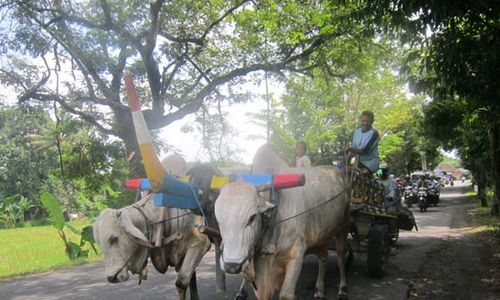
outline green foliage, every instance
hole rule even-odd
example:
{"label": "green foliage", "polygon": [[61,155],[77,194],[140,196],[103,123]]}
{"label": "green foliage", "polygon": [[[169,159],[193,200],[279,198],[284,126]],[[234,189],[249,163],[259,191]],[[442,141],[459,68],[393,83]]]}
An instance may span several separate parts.
{"label": "green foliage", "polygon": [[42,124],[49,124],[52,122],[47,113],[41,108],[18,107],[20,108],[0,108],[0,197],[14,195],[18,194],[29,199],[33,205],[38,206],[39,192],[50,170],[58,166],[56,157],[45,153],[38,152],[36,148],[30,144],[29,134],[40,133]]}
{"label": "green foliage", "polygon": [[[54,197],[49,193],[45,192],[41,194],[41,201],[45,208],[49,213],[50,221],[57,230],[66,247],[66,252],[69,258],[72,260],[82,257],[88,257],[89,253],[83,247],[86,242],[90,243],[93,250],[97,253],[94,245],[95,241],[89,237],[90,232],[92,232],[92,227],[88,226],[81,230],[77,228],[70,223],[65,223],[63,212],[61,207]],[[64,227],[68,227],[73,233],[80,235],[80,245],[68,239],[64,231]]]}
{"label": "green foliage", "polygon": [[0,220],[1,222],[5,228],[12,228],[16,226],[17,222],[17,221],[20,217],[21,212],[15,202],[16,196],[12,196],[4,199],[0,203]]}
{"label": "green foliage", "polygon": [[89,226],[85,226],[81,231],[81,235],[80,246],[82,248],[84,247],[86,243],[89,243],[93,250],[96,255],[97,253],[97,249],[95,248],[95,244],[96,242],[94,238],[93,231],[93,226],[91,225],[87,225]]}
{"label": "green foliage", "polygon": [[107,201],[117,197],[124,181],[128,176],[128,164],[123,158],[123,147],[121,143],[107,140],[105,136],[91,131],[87,123],[73,119],[63,111],[57,112],[59,120],[57,125],[41,107],[0,108],[0,179],[0,198],[11,195],[18,195],[15,202],[8,207],[4,206],[5,213],[2,217],[5,226],[17,226],[28,220],[32,224],[39,223],[44,216],[40,208],[40,194],[45,191],[53,194],[62,207],[63,212],[80,212],[86,214],[95,214],[106,206]]}
{"label": "green foliage", "polygon": [[64,217],[63,212],[61,207],[54,197],[49,193],[44,191],[41,195],[41,202],[46,210],[48,211],[49,215],[50,221],[53,225],[58,231],[62,231],[65,225]]}
{"label": "green foliage", "polygon": [[24,225],[25,221],[25,214],[31,209],[35,207],[35,205],[32,205],[28,198],[23,196],[15,195],[14,196],[6,197],[0,201],[0,223],[6,228],[12,228],[20,225]]}
{"label": "green foliage", "polygon": [[455,167],[458,168],[462,167],[462,163],[461,160],[446,156],[444,156],[442,162],[444,163]]}

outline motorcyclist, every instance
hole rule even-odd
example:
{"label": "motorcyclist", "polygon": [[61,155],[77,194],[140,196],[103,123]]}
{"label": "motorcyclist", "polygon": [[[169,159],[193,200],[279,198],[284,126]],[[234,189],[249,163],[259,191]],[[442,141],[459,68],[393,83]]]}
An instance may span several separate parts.
{"label": "motorcyclist", "polygon": [[[398,213],[402,210],[401,203],[401,197],[400,190],[398,189],[396,181],[393,176],[389,176],[389,169],[386,164],[382,164],[377,172],[380,182],[384,188],[384,197],[385,199],[384,204],[384,208],[388,211],[386,212]],[[389,233],[397,233],[399,229],[397,219],[390,219],[389,222]],[[394,255],[396,249],[391,245],[390,251],[391,255]]]}
{"label": "motorcyclist", "polygon": [[403,185],[404,187],[409,186],[413,186],[413,182],[411,181],[411,177],[408,175],[406,175],[405,178]]}
{"label": "motorcyclist", "polygon": [[440,184],[438,180],[437,181],[434,175],[430,175],[429,187],[431,188],[435,188],[437,191],[439,188],[439,186]]}
{"label": "motorcyclist", "polygon": [[393,210],[397,210],[401,204],[401,196],[395,180],[389,176],[389,167],[385,164],[381,164],[380,168],[378,173],[380,181],[384,187],[384,193],[385,199],[384,206],[388,211]]}
{"label": "motorcyclist", "polygon": [[419,188],[421,187],[428,188],[428,184],[429,186],[427,179],[426,181],[425,175],[421,174],[423,175],[420,175],[420,179],[417,182],[417,187]]}

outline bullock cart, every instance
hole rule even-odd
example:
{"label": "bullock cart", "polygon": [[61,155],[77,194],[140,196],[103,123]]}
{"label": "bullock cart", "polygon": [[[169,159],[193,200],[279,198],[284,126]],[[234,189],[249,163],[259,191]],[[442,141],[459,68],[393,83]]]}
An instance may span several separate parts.
{"label": "bullock cart", "polygon": [[399,235],[399,229],[408,230],[417,229],[417,227],[412,212],[402,206],[384,207],[384,187],[376,180],[368,179],[355,168],[351,183],[351,197],[350,210],[351,214],[350,237],[350,249],[354,252],[367,254],[367,272],[369,276],[382,278],[385,274],[391,246],[397,242]]}

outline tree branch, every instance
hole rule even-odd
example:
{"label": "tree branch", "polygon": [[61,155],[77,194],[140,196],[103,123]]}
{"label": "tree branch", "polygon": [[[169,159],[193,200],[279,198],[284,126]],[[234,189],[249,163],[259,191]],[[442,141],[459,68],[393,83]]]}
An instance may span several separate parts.
{"label": "tree branch", "polygon": [[209,34],[212,29],[220,23],[228,16],[233,13],[233,12],[244,4],[250,1],[248,0],[243,0],[237,4],[224,13],[223,15],[210,24],[202,35],[202,36],[200,39],[202,43],[201,44],[203,45],[207,35]]}
{"label": "tree branch", "polygon": [[325,43],[324,37],[319,36],[303,51],[293,56],[286,58],[282,61],[277,63],[261,64],[254,64],[246,67],[235,69],[217,78],[212,79],[204,88],[197,94],[193,100],[176,111],[167,115],[166,115],[154,124],[149,124],[151,129],[157,129],[166,126],[176,120],[180,119],[189,114],[196,112],[203,104],[204,99],[211,93],[215,91],[217,87],[230,81],[235,78],[245,76],[250,73],[258,71],[265,71],[279,73],[284,70],[294,72],[303,72],[313,67],[312,65],[301,69],[290,66],[295,62],[307,57]]}
{"label": "tree branch", "polygon": [[11,78],[14,82],[20,86],[25,90],[29,89],[28,88],[24,83],[23,78],[22,78],[15,73],[4,69],[2,68],[0,71],[1,72],[7,75],[7,77]]}
{"label": "tree branch", "polygon": [[201,37],[197,38],[189,37],[178,37],[171,35],[164,31],[160,29],[158,35],[163,37],[171,41],[182,44],[194,44],[199,46],[203,46],[206,38],[213,28],[222,22],[225,18],[231,14],[237,9],[249,1],[250,0],[243,0],[227,10],[223,15],[210,24],[208,26],[201,36]]}
{"label": "tree branch", "polygon": [[77,115],[84,120],[89,123],[95,126],[97,129],[106,134],[116,136],[116,134],[111,130],[106,128],[102,125],[93,117],[83,112],[79,111],[75,109],[66,102],[63,98],[58,95],[38,93],[35,92],[30,95],[30,98],[44,102],[55,101],[61,105],[64,109],[73,114]]}

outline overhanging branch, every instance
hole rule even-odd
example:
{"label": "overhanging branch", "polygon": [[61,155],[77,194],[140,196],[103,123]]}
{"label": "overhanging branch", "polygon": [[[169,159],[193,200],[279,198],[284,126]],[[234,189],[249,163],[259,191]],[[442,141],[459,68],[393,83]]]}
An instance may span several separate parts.
{"label": "overhanging branch", "polygon": [[29,95],[30,98],[33,99],[44,102],[55,101],[61,105],[65,110],[73,114],[78,116],[85,121],[93,125],[100,131],[106,134],[110,135],[117,136],[115,132],[111,130],[106,128],[102,125],[93,117],[83,112],[77,110],[68,104],[63,98],[58,95],[50,94],[45,94],[36,92]]}

